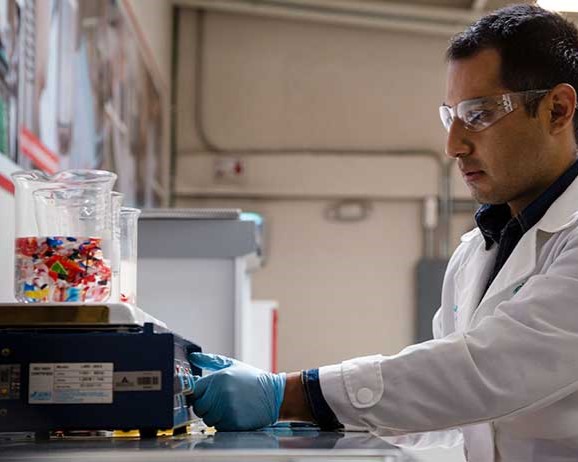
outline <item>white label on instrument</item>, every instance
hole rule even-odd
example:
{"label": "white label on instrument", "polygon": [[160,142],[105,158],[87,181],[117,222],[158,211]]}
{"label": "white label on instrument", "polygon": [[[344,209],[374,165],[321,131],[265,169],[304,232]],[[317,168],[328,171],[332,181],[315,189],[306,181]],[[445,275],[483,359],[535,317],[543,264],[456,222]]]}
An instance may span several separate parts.
{"label": "white label on instrument", "polygon": [[29,404],[109,404],[113,402],[113,363],[31,363],[29,370],[29,393],[28,398]]}
{"label": "white label on instrument", "polygon": [[114,372],[114,392],[127,391],[159,391],[162,389],[161,378],[161,371],[129,371],[125,372]]}

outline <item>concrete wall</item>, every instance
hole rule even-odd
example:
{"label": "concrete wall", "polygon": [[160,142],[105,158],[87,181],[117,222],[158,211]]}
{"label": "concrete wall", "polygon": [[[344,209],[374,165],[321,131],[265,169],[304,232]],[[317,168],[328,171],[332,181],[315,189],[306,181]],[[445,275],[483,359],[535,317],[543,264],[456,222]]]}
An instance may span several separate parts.
{"label": "concrete wall", "polygon": [[[175,186],[176,206],[239,207],[264,214],[268,224],[269,257],[265,267],[254,274],[254,297],[280,300],[280,369],[293,370],[329,363],[362,354],[393,353],[412,342],[415,321],[414,268],[422,253],[421,206],[424,196],[439,194],[439,167],[431,158],[408,155],[395,157],[361,154],[362,149],[401,150],[433,149],[442,155],[445,136],[436,110],[444,95],[445,66],[443,56],[448,37],[433,36],[222,13],[206,13],[201,35],[195,10],[180,10],[176,110],[177,153]],[[364,198],[372,207],[367,219],[352,224],[328,220],[325,212],[337,199]],[[242,161],[246,172],[236,180],[225,182],[214,178],[215,157],[207,147],[207,142]],[[202,36],[202,102],[195,111],[195,90],[199,69],[194,47]],[[472,224],[469,215],[455,218],[451,245]],[[468,197],[460,179],[453,179],[458,197]],[[294,147],[301,153],[286,152]],[[200,136],[199,124],[206,137]]]}

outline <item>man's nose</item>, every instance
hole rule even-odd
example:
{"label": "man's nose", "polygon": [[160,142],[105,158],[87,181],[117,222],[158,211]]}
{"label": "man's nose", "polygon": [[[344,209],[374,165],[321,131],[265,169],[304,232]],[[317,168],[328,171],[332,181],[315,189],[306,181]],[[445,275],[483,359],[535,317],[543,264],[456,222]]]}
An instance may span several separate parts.
{"label": "man's nose", "polygon": [[445,151],[449,157],[456,158],[467,156],[471,153],[471,144],[467,141],[468,132],[461,121],[455,119],[451,124],[448,133]]}

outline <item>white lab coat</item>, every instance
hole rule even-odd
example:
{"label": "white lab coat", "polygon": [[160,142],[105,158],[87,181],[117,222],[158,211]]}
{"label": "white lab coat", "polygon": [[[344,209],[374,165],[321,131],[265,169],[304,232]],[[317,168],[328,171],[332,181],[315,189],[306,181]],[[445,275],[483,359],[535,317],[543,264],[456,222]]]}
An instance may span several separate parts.
{"label": "white lab coat", "polygon": [[361,426],[383,436],[401,435],[417,432],[435,432],[415,439],[421,442],[438,438],[447,446],[463,440],[469,462],[561,462],[578,461],[578,180],[575,180],[532,229],[526,232],[481,300],[482,293],[495,260],[497,245],[487,252],[479,228],[465,234],[450,261],[444,280],[441,306],[434,319],[434,340],[406,348],[397,355],[388,357],[379,355],[355,359],[320,369],[320,381],[323,394],[341,422],[347,425]]}

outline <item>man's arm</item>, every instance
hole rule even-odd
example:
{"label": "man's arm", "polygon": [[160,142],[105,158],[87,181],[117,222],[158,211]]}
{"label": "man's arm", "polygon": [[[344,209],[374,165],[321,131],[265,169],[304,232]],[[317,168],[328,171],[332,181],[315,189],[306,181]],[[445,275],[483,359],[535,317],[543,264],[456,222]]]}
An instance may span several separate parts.
{"label": "man's arm", "polygon": [[297,372],[287,373],[284,395],[280,410],[279,420],[287,420],[309,422],[313,422],[314,420],[305,395],[305,391],[301,379],[301,373]]}

